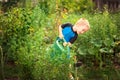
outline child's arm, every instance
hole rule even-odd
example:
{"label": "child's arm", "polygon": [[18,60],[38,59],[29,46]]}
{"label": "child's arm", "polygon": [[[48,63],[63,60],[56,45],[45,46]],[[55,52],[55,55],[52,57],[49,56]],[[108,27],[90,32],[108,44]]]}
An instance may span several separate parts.
{"label": "child's arm", "polygon": [[[62,33],[62,28],[60,24],[59,29],[59,38],[63,39],[62,38],[64,37]],[[66,46],[68,45],[69,46],[73,45],[70,43],[72,42],[64,42],[63,45]]]}
{"label": "child's arm", "polygon": [[59,36],[62,40],[63,37],[62,30],[61,24],[59,27]]}

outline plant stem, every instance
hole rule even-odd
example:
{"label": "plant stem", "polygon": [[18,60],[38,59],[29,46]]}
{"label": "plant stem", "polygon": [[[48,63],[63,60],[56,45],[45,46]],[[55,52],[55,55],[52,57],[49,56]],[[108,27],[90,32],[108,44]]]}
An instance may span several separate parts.
{"label": "plant stem", "polygon": [[2,47],[0,45],[1,55],[1,70],[2,74],[1,79],[4,80],[4,65],[3,54]]}

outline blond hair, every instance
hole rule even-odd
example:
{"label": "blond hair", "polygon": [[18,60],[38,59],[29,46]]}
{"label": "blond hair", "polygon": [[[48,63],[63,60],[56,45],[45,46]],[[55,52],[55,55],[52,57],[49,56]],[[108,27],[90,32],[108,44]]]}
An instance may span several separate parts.
{"label": "blond hair", "polygon": [[84,18],[80,18],[75,24],[77,27],[84,26],[88,27],[89,29],[90,27],[90,25],[88,20]]}

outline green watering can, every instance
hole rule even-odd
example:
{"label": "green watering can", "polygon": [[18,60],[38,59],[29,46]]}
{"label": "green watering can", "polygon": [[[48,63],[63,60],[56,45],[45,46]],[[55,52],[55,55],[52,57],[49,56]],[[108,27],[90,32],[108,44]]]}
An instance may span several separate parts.
{"label": "green watering can", "polygon": [[63,43],[66,42],[64,38],[62,39],[61,40],[58,36],[57,38],[52,46],[52,50],[51,55],[52,58],[64,58],[62,57],[67,58],[69,59],[70,57],[70,47],[68,46],[63,46]]}

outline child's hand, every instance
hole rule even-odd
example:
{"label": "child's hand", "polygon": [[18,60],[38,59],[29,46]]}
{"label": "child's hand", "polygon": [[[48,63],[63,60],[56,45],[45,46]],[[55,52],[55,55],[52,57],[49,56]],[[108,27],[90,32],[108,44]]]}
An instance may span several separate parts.
{"label": "child's hand", "polygon": [[73,45],[69,42],[68,41],[68,46],[71,47]]}
{"label": "child's hand", "polygon": [[67,46],[67,42],[65,42],[64,41],[63,46]]}
{"label": "child's hand", "polygon": [[66,43],[68,42],[65,42],[64,41],[63,46],[67,46],[67,44],[70,48],[71,47],[71,43],[70,42]]}

